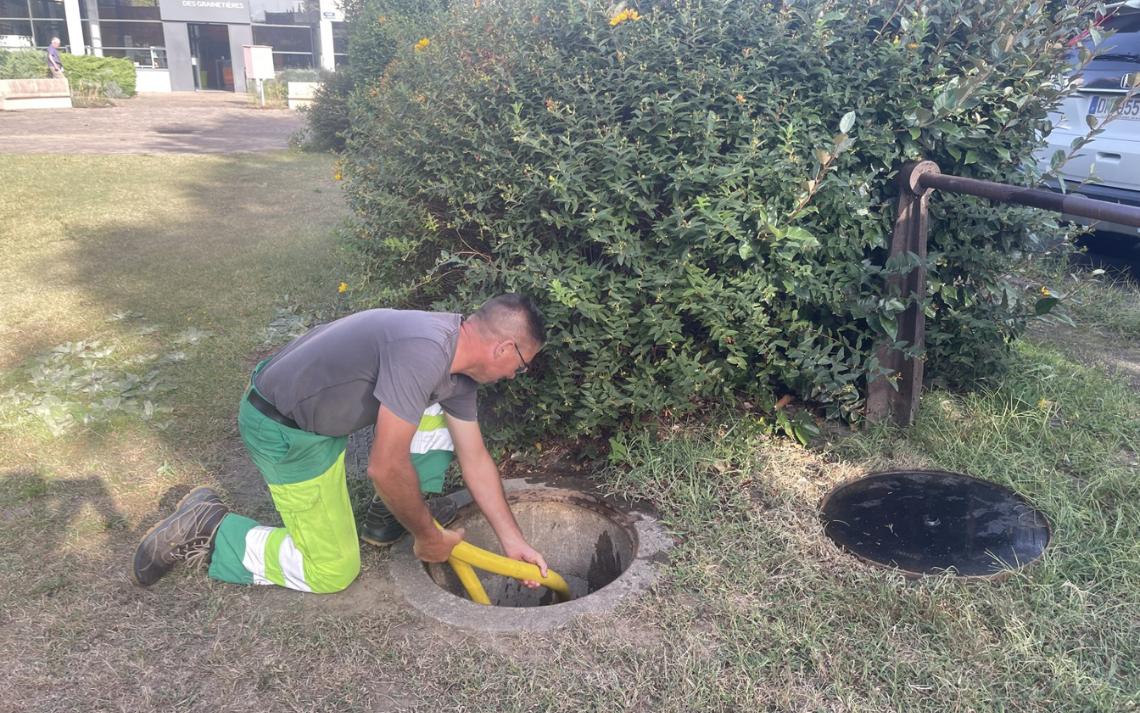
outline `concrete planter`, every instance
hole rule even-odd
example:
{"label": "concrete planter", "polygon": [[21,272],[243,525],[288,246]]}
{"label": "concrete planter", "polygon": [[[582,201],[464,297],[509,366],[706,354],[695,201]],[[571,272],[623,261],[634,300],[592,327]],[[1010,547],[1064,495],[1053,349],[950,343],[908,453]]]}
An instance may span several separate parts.
{"label": "concrete planter", "polygon": [[295,110],[303,107],[307,107],[312,104],[315,93],[321,82],[301,82],[291,81],[287,83],[287,99],[289,109]]}
{"label": "concrete planter", "polygon": [[170,73],[168,69],[155,69],[147,67],[136,67],[136,91],[139,93],[168,93],[172,91]]}
{"label": "concrete planter", "polygon": [[22,79],[0,80],[0,111],[36,109],[72,108],[68,79]]}

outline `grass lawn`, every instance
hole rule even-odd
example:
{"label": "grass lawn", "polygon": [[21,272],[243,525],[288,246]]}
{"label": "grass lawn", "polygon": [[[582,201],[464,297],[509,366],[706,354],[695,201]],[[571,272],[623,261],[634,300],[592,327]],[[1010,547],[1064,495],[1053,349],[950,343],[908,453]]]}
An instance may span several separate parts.
{"label": "grass lawn", "polygon": [[[1077,328],[1041,329],[1017,347],[1010,370],[973,394],[927,393],[917,425],[905,433],[883,429],[836,437],[807,449],[764,436],[750,418],[729,415],[704,425],[680,424],[622,437],[623,461],[598,470],[598,487],[654,502],[678,542],[657,588],[619,611],[540,636],[464,633],[421,619],[391,587],[385,554],[367,548],[361,578],[342,594],[321,596],[221,584],[193,571],[178,571],[148,591],[132,585],[126,571],[137,537],[193,485],[213,483],[244,513],[272,514],[258,475],[242,456],[233,425],[234,407],[252,363],[296,326],[295,313],[334,309],[346,256],[339,254],[333,228],[345,214],[328,158],[281,153],[232,157],[0,157],[0,394],[0,709],[15,711],[484,711],[1129,711],[1140,705],[1140,412],[1132,379],[1140,370],[1140,296],[1134,288],[1093,284],[1073,307]],[[936,578],[914,581],[856,562],[822,537],[815,506],[831,486],[869,470],[913,466],[963,471],[1016,488],[1048,516],[1056,539],[1041,563],[995,583]]]}

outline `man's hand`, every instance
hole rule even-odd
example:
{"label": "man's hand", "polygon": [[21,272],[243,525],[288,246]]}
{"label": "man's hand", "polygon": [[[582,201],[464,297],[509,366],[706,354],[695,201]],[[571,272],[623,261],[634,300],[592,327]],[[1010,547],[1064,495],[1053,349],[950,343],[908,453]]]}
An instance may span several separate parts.
{"label": "man's hand", "polygon": [[[548,576],[548,568],[543,556],[524,541],[508,545],[504,545],[504,554],[509,558],[533,564],[538,566],[543,577]],[[531,580],[523,580],[523,585],[529,588],[533,589],[541,586],[539,582]]]}
{"label": "man's hand", "polygon": [[462,528],[435,530],[435,535],[431,537],[414,537],[413,551],[416,557],[422,561],[436,563],[446,562],[454,547],[461,542],[466,531]]}

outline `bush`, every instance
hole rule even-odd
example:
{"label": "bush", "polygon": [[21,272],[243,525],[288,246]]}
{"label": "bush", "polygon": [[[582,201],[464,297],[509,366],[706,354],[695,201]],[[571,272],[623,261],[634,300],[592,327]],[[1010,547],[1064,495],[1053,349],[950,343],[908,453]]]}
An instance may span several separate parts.
{"label": "bush", "polygon": [[318,70],[312,69],[286,69],[276,74],[276,80],[283,82],[318,82],[321,78],[321,74]]}
{"label": "bush", "polygon": [[348,128],[348,102],[355,84],[353,75],[350,71],[344,69],[323,74],[321,84],[315,92],[313,101],[307,109],[306,134],[303,144],[306,150],[317,151],[338,151],[344,148],[344,135]]}
{"label": "bush", "polygon": [[112,57],[83,56],[61,53],[62,62],[66,76],[73,87],[85,86],[85,91],[91,91],[89,87],[95,87],[94,93],[104,98],[114,98],[134,96],[136,92],[136,79],[135,66],[129,59]]}
{"label": "bush", "polygon": [[[892,338],[906,302],[886,289],[885,250],[895,213],[897,167],[905,161],[929,157],[948,173],[1021,184],[1035,180],[1023,170],[1060,95],[1065,41],[1080,22],[1076,8],[1045,17],[1027,0],[900,2],[896,0],[798,0],[795,4],[750,0],[667,0],[614,9],[597,0],[517,0],[456,8],[426,47],[400,46],[380,81],[356,96],[343,170],[379,302],[465,310],[502,291],[533,295],[549,320],[551,339],[535,376],[505,385],[505,408],[525,409],[533,424],[583,432],[630,417],[742,398],[769,405],[782,393],[821,405],[831,417],[857,418],[869,378],[884,372],[872,354],[877,341]],[[992,373],[1028,315],[1023,295],[1001,279],[1033,233],[1057,230],[1052,217],[966,198],[936,197],[930,233],[927,372],[954,380]]]}
{"label": "bush", "polygon": [[371,91],[380,81],[388,63],[400,48],[415,42],[435,29],[438,19],[443,16],[450,4],[449,0],[350,0],[345,4],[348,32],[348,51],[353,63],[334,72],[323,74],[322,84],[308,110],[306,132],[303,142],[306,149],[320,151],[343,149],[350,118],[349,105],[352,94],[358,86]]}
{"label": "bush", "polygon": [[46,53],[36,50],[21,50],[11,51],[0,49],[0,80],[13,79],[33,79],[46,78],[50,76],[47,66]]}

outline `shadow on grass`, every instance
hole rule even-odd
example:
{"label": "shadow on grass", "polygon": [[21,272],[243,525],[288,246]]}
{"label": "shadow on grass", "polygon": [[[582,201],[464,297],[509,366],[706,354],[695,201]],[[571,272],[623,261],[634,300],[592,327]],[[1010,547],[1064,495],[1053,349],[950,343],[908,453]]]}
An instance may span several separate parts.
{"label": "shadow on grass", "polygon": [[[115,383],[155,368],[163,390],[137,398],[173,408],[166,429],[143,427],[154,445],[134,443],[124,433],[121,448],[142,451],[141,458],[122,455],[124,474],[154,468],[153,460],[203,466],[238,495],[239,505],[264,498],[264,487],[257,470],[234,454],[237,403],[254,362],[268,349],[264,335],[277,307],[292,301],[311,305],[324,292],[336,296],[334,226],[347,215],[327,156],[277,152],[231,156],[144,156],[78,157],[67,167],[78,188],[66,199],[56,196],[49,179],[35,170],[36,160],[13,163],[28,173],[26,191],[45,200],[39,209],[61,233],[28,246],[28,262],[27,287],[8,285],[14,291],[38,287],[56,303],[30,313],[19,329],[29,338],[12,339],[7,361],[27,367],[59,344],[95,338],[119,345],[109,362],[92,368],[115,370]],[[99,503],[112,503],[115,495],[95,478],[74,480],[34,476],[38,464],[7,461],[21,470],[5,476],[4,492],[28,493],[33,500],[64,503],[67,492],[94,492]],[[97,424],[93,431],[78,430],[62,437],[80,441],[102,441],[103,458],[116,468],[114,449]],[[188,482],[166,491],[156,511],[143,516],[150,525],[194,484]],[[54,506],[51,519],[65,532],[70,513]],[[30,239],[43,234],[46,223],[27,228]],[[139,358],[179,357],[149,364]],[[104,394],[74,396],[97,402]]]}
{"label": "shadow on grass", "polygon": [[104,530],[120,530],[126,528],[126,519],[116,506],[114,499],[101,478],[97,476],[61,479],[45,477],[32,471],[11,471],[0,475],[0,501],[4,506],[6,518],[15,521],[35,509],[37,522],[53,525],[38,532],[35,541],[36,550],[54,551],[59,540],[66,535],[66,527],[54,527],[54,525],[67,525],[75,520],[82,509],[89,505],[97,511]]}

